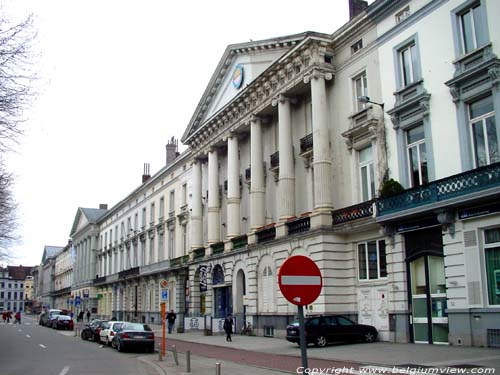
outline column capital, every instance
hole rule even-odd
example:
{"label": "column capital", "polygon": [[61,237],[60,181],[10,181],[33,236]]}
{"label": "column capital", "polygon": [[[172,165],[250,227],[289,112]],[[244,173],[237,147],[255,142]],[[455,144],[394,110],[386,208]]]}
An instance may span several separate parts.
{"label": "column capital", "polygon": [[277,97],[273,98],[271,103],[273,107],[278,105],[278,103],[283,103],[288,102],[292,104],[296,104],[298,101],[299,100],[295,97],[290,97],[286,96],[283,94],[279,94]]}
{"label": "column capital", "polygon": [[321,78],[327,80],[332,80],[334,75],[333,72],[318,68],[313,68],[309,73],[304,76],[304,83],[308,83],[314,79],[319,79]]}

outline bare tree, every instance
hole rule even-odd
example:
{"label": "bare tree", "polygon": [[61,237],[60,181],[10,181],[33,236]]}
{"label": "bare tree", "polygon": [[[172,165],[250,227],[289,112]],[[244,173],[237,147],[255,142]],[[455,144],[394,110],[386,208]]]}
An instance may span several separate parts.
{"label": "bare tree", "polygon": [[31,83],[34,77],[31,71],[32,63],[32,45],[35,35],[33,31],[33,19],[31,15],[25,20],[12,26],[6,17],[0,17],[0,126],[0,151],[3,152],[11,149],[10,144],[17,141],[18,136],[23,133],[20,124],[22,120],[23,109],[27,107],[29,101],[33,95]]}
{"label": "bare tree", "polygon": [[29,16],[23,21],[19,23],[13,23],[5,16],[0,13],[0,260],[7,260],[11,258],[11,247],[16,240],[17,218],[17,205],[12,194],[13,182],[13,176],[7,169],[4,163],[5,152],[12,150],[12,145],[17,143],[19,137],[23,132],[21,125],[23,118],[23,111],[30,103],[33,93],[31,84],[34,78],[31,69],[33,65],[32,56],[32,48],[35,35],[33,28],[33,17]]}

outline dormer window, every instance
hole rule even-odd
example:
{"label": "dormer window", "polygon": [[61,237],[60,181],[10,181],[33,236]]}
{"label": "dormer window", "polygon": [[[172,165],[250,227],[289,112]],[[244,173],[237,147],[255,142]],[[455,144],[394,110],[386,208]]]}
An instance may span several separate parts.
{"label": "dormer window", "polygon": [[351,46],[351,54],[354,54],[358,51],[363,48],[363,46],[362,39],[359,40]]}

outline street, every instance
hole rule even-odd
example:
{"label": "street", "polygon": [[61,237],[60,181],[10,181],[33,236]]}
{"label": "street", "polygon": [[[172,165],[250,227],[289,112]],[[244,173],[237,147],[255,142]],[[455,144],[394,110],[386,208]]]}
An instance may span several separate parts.
{"label": "street", "polygon": [[158,373],[151,366],[137,359],[149,355],[145,353],[119,353],[114,349],[100,346],[92,342],[87,342],[75,337],[73,331],[58,331],[47,327],[39,326],[35,316],[28,316],[24,315],[21,325],[0,323],[0,361],[1,365],[0,374],[5,375],[70,375],[107,374],[118,373],[122,375],[154,375]]}

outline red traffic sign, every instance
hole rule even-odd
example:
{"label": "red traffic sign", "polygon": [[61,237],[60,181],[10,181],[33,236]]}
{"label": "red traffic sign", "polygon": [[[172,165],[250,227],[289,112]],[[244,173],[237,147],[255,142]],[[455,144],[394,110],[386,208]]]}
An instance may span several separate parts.
{"label": "red traffic sign", "polygon": [[288,301],[296,305],[302,306],[310,304],[315,301],[321,292],[322,284],[322,275],[317,265],[310,258],[300,255],[287,258],[280,268],[278,275],[278,282],[281,292]]}

